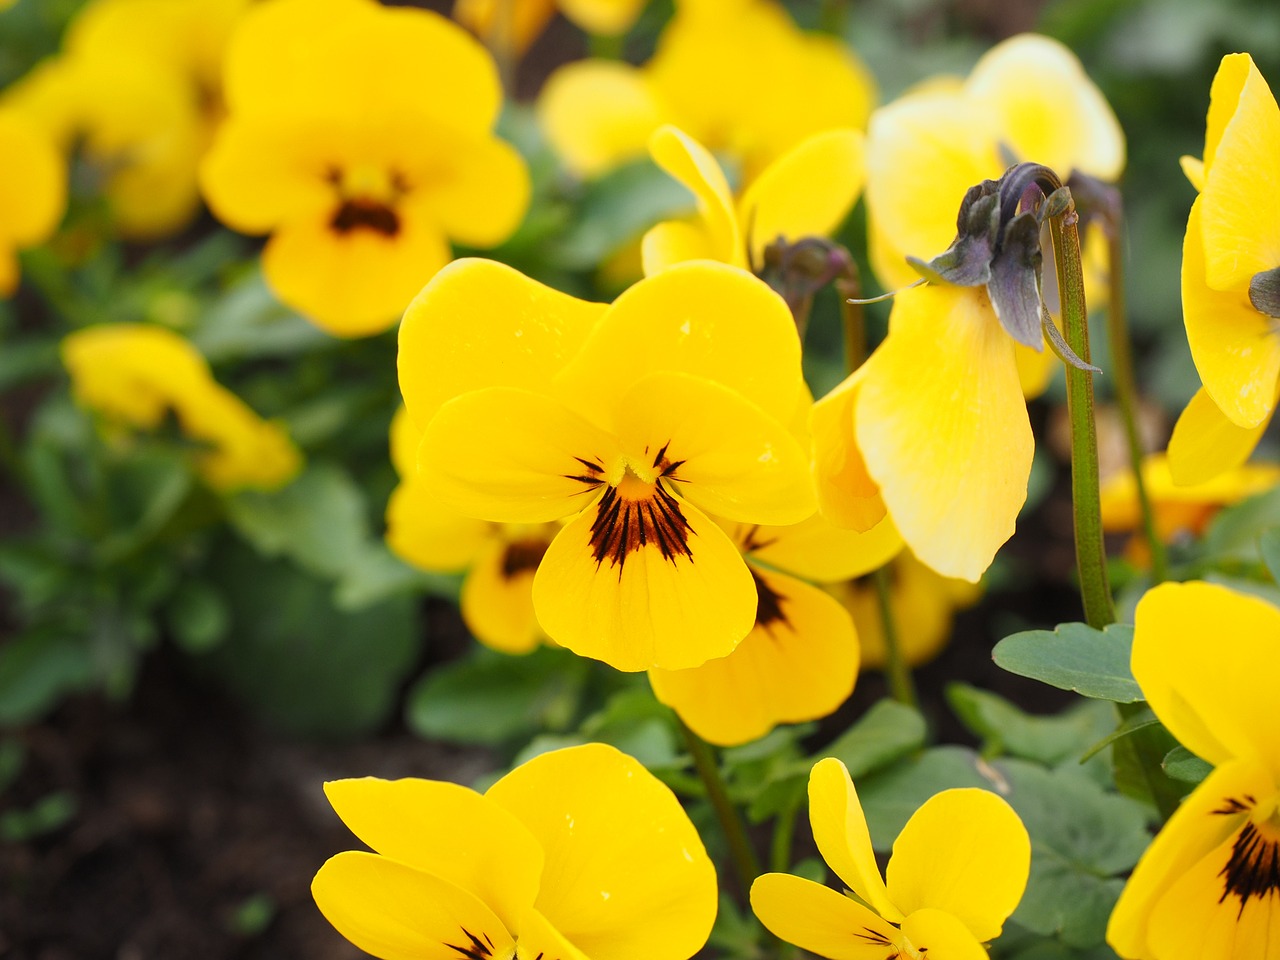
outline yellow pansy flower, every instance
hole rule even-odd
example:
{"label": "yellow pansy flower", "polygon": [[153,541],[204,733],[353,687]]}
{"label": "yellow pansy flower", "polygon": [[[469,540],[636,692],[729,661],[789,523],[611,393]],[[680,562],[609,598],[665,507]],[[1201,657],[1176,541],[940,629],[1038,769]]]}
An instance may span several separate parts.
{"label": "yellow pansy flower", "polygon": [[810,818],[817,847],[830,868],[858,899],[846,896],[822,884],[785,874],[771,873],[756,879],[751,891],[751,906],[766,928],[785,941],[832,960],[980,960],[988,955],[982,944],[997,937],[1024,893],[1030,866],[1030,838],[1015,811],[996,794],[974,788],[945,790],[931,798],[914,813],[894,843],[884,880],[880,875],[863,811],[848,772],[841,761],[827,757],[812,768],[809,783]]}
{"label": "yellow pansy flower", "polygon": [[1170,465],[1177,483],[1197,484],[1246,461],[1273,417],[1280,389],[1280,239],[1280,111],[1271,90],[1247,53],[1224,56],[1212,86],[1203,161],[1183,164],[1200,193],[1190,211],[1183,248],[1182,293],[1184,320],[1192,355],[1204,384],[1178,420],[1169,445]]}
{"label": "yellow pansy flower", "polygon": [[492,134],[502,95],[493,60],[481,45],[448,19],[422,9],[384,8],[369,0],[271,0],[253,7],[230,42],[225,78],[229,115],[201,168],[201,185],[212,210],[231,227],[247,233],[272,233],[262,256],[266,280],[280,299],[335,335],[365,336],[390,327],[423,284],[451,258],[449,240],[489,247],[509,237],[525,212],[530,192],[527,168],[516,150]]}
{"label": "yellow pansy flower", "polygon": [[625,162],[644,155],[650,134],[664,123],[674,124],[708,149],[728,155],[741,164],[744,182],[749,183],[770,163],[811,134],[835,127],[863,128],[875,97],[874,82],[856,56],[834,37],[801,32],[781,6],[768,0],[737,0],[732,5],[683,2],[661,36],[653,59],[640,68],[612,61],[588,60],[563,66],[547,81],[537,108],[549,140],[577,175],[597,176]]}
{"label": "yellow pansy flower", "polygon": [[461,23],[473,30],[493,49],[523,53],[543,31],[558,10],[589,34],[617,37],[629,30],[646,4],[646,0],[455,0],[453,15]]}
{"label": "yellow pansy flower", "polygon": [[780,239],[793,241],[812,236],[825,236],[838,227],[860,194],[865,179],[862,133],[853,129],[835,129],[809,136],[766,167],[736,203],[720,165],[705,147],[674,126],[664,125],[651,135],[648,148],[654,161],[693,193],[698,213],[696,221],[665,221],[648,230],[641,243],[645,274],[651,274],[670,265],[692,259],[713,259],[746,269],[762,265],[765,247]]}
{"label": "yellow pansy flower", "polygon": [[835,528],[817,515],[799,524],[781,527],[727,523],[726,530],[747,559],[757,592],[755,624],[748,636],[727,656],[685,671],[649,670],[649,679],[657,700],[675,709],[683,721],[703,739],[723,747],[743,744],[763,736],[779,724],[819,719],[835,711],[851,694],[859,667],[859,639],[850,616],[833,597],[812,584],[846,580],[878,567],[902,545],[889,519],[864,534]]}
{"label": "yellow pansy flower", "polygon": [[576,301],[498,265],[471,260],[442,272],[411,305],[401,326],[400,381],[407,408],[424,430],[418,458],[419,474],[446,504],[466,515],[501,523],[545,523],[568,519],[543,558],[534,579],[534,606],[543,628],[555,642],[623,670],[684,669],[730,653],[754,624],[757,600],[753,580],[737,548],[706,513],[743,523],[796,523],[814,511],[804,452],[785,426],[802,397],[798,336],[785,303],[762,282],[738,269],[706,261],[677,265],[633,286],[608,308]]}
{"label": "yellow pansy flower", "polygon": [[18,250],[38,245],[54,232],[64,212],[66,200],[66,174],[64,164],[53,144],[22,115],[13,110],[3,109],[0,113],[0,210],[4,211],[0,224],[0,298],[7,297],[15,291],[19,280]]}
{"label": "yellow pansy flower", "polygon": [[1164,583],[1149,591],[1137,605],[1131,668],[1154,714],[1185,747],[1214,766],[1213,772],[1182,802],[1136,866],[1112,913],[1106,941],[1126,960],[1272,960],[1280,947],[1280,726],[1276,723],[1274,697],[1280,653],[1280,611],[1260,599],[1208,583]]}
{"label": "yellow pansy flower", "polygon": [[389,499],[386,514],[386,541],[394,553],[409,564],[432,573],[467,573],[461,589],[460,609],[465,624],[477,640],[491,648],[507,654],[525,654],[537,649],[544,637],[533,611],[532,590],[533,575],[559,527],[553,524],[497,524],[466,517],[440,503],[417,477],[416,454],[421,434],[403,406],[393,417],[390,440],[392,460],[402,480]]}
{"label": "yellow pansy flower", "polygon": [[630,757],[604,744],[589,744],[542,754],[513,770],[482,794],[452,783],[414,779],[390,781],[368,778],[327,782],[326,795],[343,821],[375,853],[347,851],[327,860],[312,882],[312,893],[321,911],[340,933],[362,950],[385,960],[507,960],[542,957],[562,960],[686,960],[705,944],[716,912],[716,873],[691,822],[670,790]]}
{"label": "yellow pansy flower", "polygon": [[96,411],[112,426],[155,430],[171,412],[184,434],[200,445],[193,455],[195,465],[210,486],[226,493],[240,488],[274,489],[291,480],[301,466],[301,456],[279,424],[263,420],[235,395],[214,381],[206,361],[188,341],[164,327],[136,324],[103,324],[82,329],[63,338],[61,348],[63,362],[71,377],[73,398],[83,407]]}

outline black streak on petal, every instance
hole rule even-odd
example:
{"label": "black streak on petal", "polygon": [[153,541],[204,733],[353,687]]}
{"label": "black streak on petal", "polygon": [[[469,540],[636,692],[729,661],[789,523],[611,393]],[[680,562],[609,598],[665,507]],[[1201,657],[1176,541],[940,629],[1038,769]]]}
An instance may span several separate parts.
{"label": "black streak on petal", "polygon": [[377,202],[361,198],[344,200],[330,220],[330,227],[336,232],[344,235],[357,229],[364,228],[392,238],[399,233],[400,221],[396,211],[388,206]]}
{"label": "black streak on petal", "polygon": [[658,483],[650,496],[635,500],[620,496],[616,487],[610,486],[601,498],[591,530],[590,543],[598,568],[606,560],[619,568],[619,577],[628,555],[648,546],[656,546],[664,559],[675,563],[679,557],[693,560],[689,542],[691,527],[681,511],[679,501]]}
{"label": "black streak on petal", "polygon": [[781,606],[786,598],[774,591],[755,570],[750,571],[756,587],[757,599],[756,626],[768,630],[774,623],[790,624],[788,619]]}

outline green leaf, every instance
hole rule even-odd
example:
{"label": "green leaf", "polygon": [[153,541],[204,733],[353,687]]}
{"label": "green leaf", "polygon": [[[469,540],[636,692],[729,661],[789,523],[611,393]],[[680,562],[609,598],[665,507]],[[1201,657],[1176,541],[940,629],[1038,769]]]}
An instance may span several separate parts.
{"label": "green leaf", "polygon": [[199,328],[192,335],[192,340],[210,362],[216,364],[233,359],[289,356],[320,352],[340,344],[313,324],[281,304],[267,286],[259,270],[248,274],[203,315]]}
{"label": "green leaf", "polygon": [[1052,631],[1038,630],[1022,632],[1005,638],[994,647],[993,660],[1005,670],[1092,698],[1124,703],[1138,702],[1144,697],[1129,668],[1133,629],[1130,625],[1112,624],[1100,632],[1082,623],[1066,623]]}
{"label": "green leaf", "polygon": [[1280,526],[1280,488],[1276,488],[1227,507],[1215,516],[1204,537],[1204,553],[1215,563],[1259,564],[1263,562],[1259,544],[1259,531]]}
{"label": "green leaf", "polygon": [[1263,531],[1259,538],[1259,552],[1271,575],[1273,580],[1280,584],[1280,526]]}
{"label": "green leaf", "polygon": [[73,818],[77,810],[77,801],[75,795],[68,791],[56,791],[45,796],[31,807],[25,810],[9,810],[0,815],[0,840],[11,842],[25,842],[59,830]]}
{"label": "green leaf", "polygon": [[143,446],[132,451],[128,459],[114,465],[106,475],[105,484],[111,532],[96,544],[96,552],[101,562],[107,565],[117,563],[135,553],[156,537],[182,506],[193,486],[191,470],[179,451],[158,446]]}
{"label": "green leaf", "polygon": [[1050,766],[1079,759],[1089,745],[1112,729],[1115,723],[1114,709],[1104,702],[1091,701],[1078,704],[1058,715],[1046,716],[1031,715],[994,693],[957,682],[946,687],[947,699],[961,722],[984,742],[983,755],[990,757],[1004,754],[1037,761]]}
{"label": "green leaf", "polygon": [[815,753],[810,759],[810,765],[825,757],[834,757],[842,761],[855,780],[884,767],[903,756],[921,748],[925,743],[926,727],[923,717],[915,709],[892,700],[881,700],[874,705],[849,729],[825,748]]}
{"label": "green leaf", "polygon": [[425,593],[457,602],[463,578],[459,575],[433,574],[417,570],[398,558],[381,542],[371,542],[363,552],[359,560],[348,565],[344,571],[335,591],[334,600],[339,609],[357,610],[396,595]]}
{"label": "green leaf", "polygon": [[539,730],[564,731],[575,717],[589,668],[587,662],[564,650],[543,648],[523,657],[506,656],[478,647],[470,657],[433,669],[415,684],[407,697],[406,720],[410,728],[420,736],[462,743],[498,745],[517,740]]}
{"label": "green leaf", "polygon": [[1186,783],[1197,784],[1203,781],[1213,770],[1213,766],[1180,745],[1168,752],[1164,758],[1162,766],[1166,774],[1173,779]]}
{"label": "green leaf", "polygon": [[893,842],[915,810],[936,793],[952,787],[978,787],[1003,793],[1005,785],[995,768],[981,760],[973,750],[958,746],[943,746],[927,750],[917,756],[895,764],[859,781],[857,788],[875,848],[882,851],[890,850]]}
{"label": "green leaf", "polygon": [[1134,734],[1148,727],[1157,726],[1161,723],[1148,707],[1139,707],[1132,715],[1125,717],[1119,725],[1108,734],[1090,746],[1084,755],[1083,759],[1091,758],[1120,739]]}
{"label": "green leaf", "polygon": [[226,636],[230,621],[230,615],[225,601],[217,589],[206,581],[187,579],[180,584],[164,608],[165,622],[174,640],[189,653],[201,653],[218,645]]}
{"label": "green leaf", "polygon": [[87,688],[94,679],[94,666],[88,648],[66,633],[49,628],[31,631],[10,639],[0,650],[0,727],[21,726],[38,720],[69,694]]}

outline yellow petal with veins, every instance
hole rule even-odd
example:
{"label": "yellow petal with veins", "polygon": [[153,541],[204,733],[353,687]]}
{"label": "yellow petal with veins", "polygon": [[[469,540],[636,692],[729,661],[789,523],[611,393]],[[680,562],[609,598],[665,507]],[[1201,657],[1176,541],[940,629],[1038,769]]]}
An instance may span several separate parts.
{"label": "yellow petal with veins", "polygon": [[1266,417],[1254,427],[1239,427],[1223,413],[1205,389],[1201,386],[1178,418],[1168,445],[1169,468],[1173,482],[1180,485],[1196,485],[1207,482],[1247,461],[1271,422],[1271,416]]}
{"label": "yellow petal with veins", "polygon": [[898,956],[897,945],[901,940],[899,931],[864,906],[830,888],[799,877],[778,873],[768,873],[756,879],[751,888],[751,908],[767,929],[781,939],[830,960],[884,960],[888,956]]}

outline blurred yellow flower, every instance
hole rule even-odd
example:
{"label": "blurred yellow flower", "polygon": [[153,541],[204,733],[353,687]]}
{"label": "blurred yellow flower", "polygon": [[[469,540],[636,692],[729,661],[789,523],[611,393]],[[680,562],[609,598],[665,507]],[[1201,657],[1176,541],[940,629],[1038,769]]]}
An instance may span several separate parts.
{"label": "blurred yellow flower", "polygon": [[274,489],[291,480],[301,466],[301,455],[279,424],[262,420],[241,399],[215,382],[206,361],[188,341],[164,327],[135,324],[102,324],[77,331],[62,339],[62,360],[71,377],[73,398],[83,407],[98,412],[109,426],[155,430],[172,412],[182,432],[199,445],[192,455],[196,467],[211,487],[227,493],[242,488]]}
{"label": "blurred yellow flower", "polygon": [[839,530],[817,515],[799,524],[782,527],[726,523],[726,531],[746,557],[757,591],[755,625],[746,638],[727,656],[684,671],[649,670],[649,678],[656,698],[676,710],[684,722],[703,739],[721,746],[741,745],[763,736],[779,724],[819,719],[835,711],[852,692],[859,665],[859,638],[848,612],[828,594],[812,584],[850,579],[878,567],[902,545],[889,519],[866,533]]}
{"label": "blurred yellow flower", "polygon": [[604,744],[589,744],[542,754],[513,770],[482,794],[452,783],[414,779],[390,781],[368,778],[327,782],[326,795],[345,824],[376,853],[347,851],[325,862],[311,884],[319,909],[339,932],[363,951],[386,960],[419,957],[447,960],[506,960],[541,957],[570,960],[686,960],[705,944],[717,910],[716,874],[697,833],[672,792],[635,760]]}
{"label": "blurred yellow flower", "polygon": [[1224,56],[1213,83],[1202,162],[1184,158],[1184,168],[1201,193],[1191,207],[1183,248],[1182,297],[1185,326],[1192,355],[1204,385],[1179,418],[1169,445],[1170,465],[1174,479],[1181,484],[1197,484],[1246,461],[1273,417],[1280,392],[1280,341],[1275,334],[1280,323],[1280,111],[1271,90],[1247,53]]}
{"label": "blurred yellow flower", "polygon": [[252,8],[231,41],[225,77],[229,115],[201,169],[201,185],[212,210],[230,226],[246,233],[272,233],[262,256],[266,279],[279,298],[337,336],[364,336],[390,328],[421,286],[451,258],[450,241],[488,247],[507,239],[522,218],[529,199],[529,175],[520,154],[492,133],[503,97],[490,54],[458,26],[427,10],[383,7],[369,0],[270,0]]}
{"label": "blurred yellow flower", "polygon": [[1149,591],[1137,605],[1131,667],[1151,709],[1180,743],[1216,768],[1179,806],[1135,867],[1110,918],[1106,939],[1120,956],[1132,960],[1258,960],[1275,956],[1280,919],[1280,725],[1276,724],[1274,698],[1280,662],[1280,611],[1264,601],[1211,583],[1164,583]]}
{"label": "blurred yellow flower", "polygon": [[801,32],[781,6],[768,0],[738,0],[731,4],[696,3],[685,0],[661,36],[653,58],[641,68],[613,61],[585,60],[562,67],[548,79],[537,108],[548,137],[571,170],[583,177],[595,176],[644,155],[650,134],[662,124],[672,123],[702,145],[741,164],[744,182],[749,184],[767,165],[808,136],[835,127],[863,128],[875,98],[874,81],[856,56],[834,37]]}
{"label": "blurred yellow flower", "polygon": [[846,896],[820,883],[781,873],[765,874],[753,883],[750,902],[757,916],[773,934],[814,954],[836,960],[979,960],[987,954],[982,944],[997,937],[1022,896],[1029,874],[1031,846],[1027,832],[1014,810],[995,793],[973,788],[945,790],[924,803],[912,816],[894,843],[885,878],[881,878],[863,811],[846,767],[838,760],[827,757],[812,768],[809,784],[810,819],[817,847],[830,868],[857,898]]}
{"label": "blurred yellow flower", "polygon": [[53,144],[21,114],[4,108],[0,113],[0,210],[4,211],[0,224],[0,298],[10,296],[18,286],[19,277],[18,250],[38,245],[52,235],[63,215],[66,201],[66,176],[64,164]]}
{"label": "blurred yellow flower", "polygon": [[616,36],[629,31],[648,0],[455,0],[453,14],[456,20],[474,31],[495,51],[509,50],[517,54],[522,54],[547,26],[557,9],[586,32],[593,35]]}
{"label": "blurred yellow flower", "polygon": [[410,306],[401,328],[400,381],[407,408],[424,432],[418,459],[419,474],[443,502],[467,516],[503,523],[537,524],[567,519],[534,574],[534,605],[540,625],[555,642],[623,670],[684,669],[730,653],[754,625],[757,600],[754,582],[737,548],[706,513],[743,523],[797,523],[815,510],[804,452],[785,426],[802,398],[798,337],[786,305],[762,282],[741,270],[706,261],[678,265],[638,283],[607,308],[567,298],[497,264],[469,260],[443,271]]}

